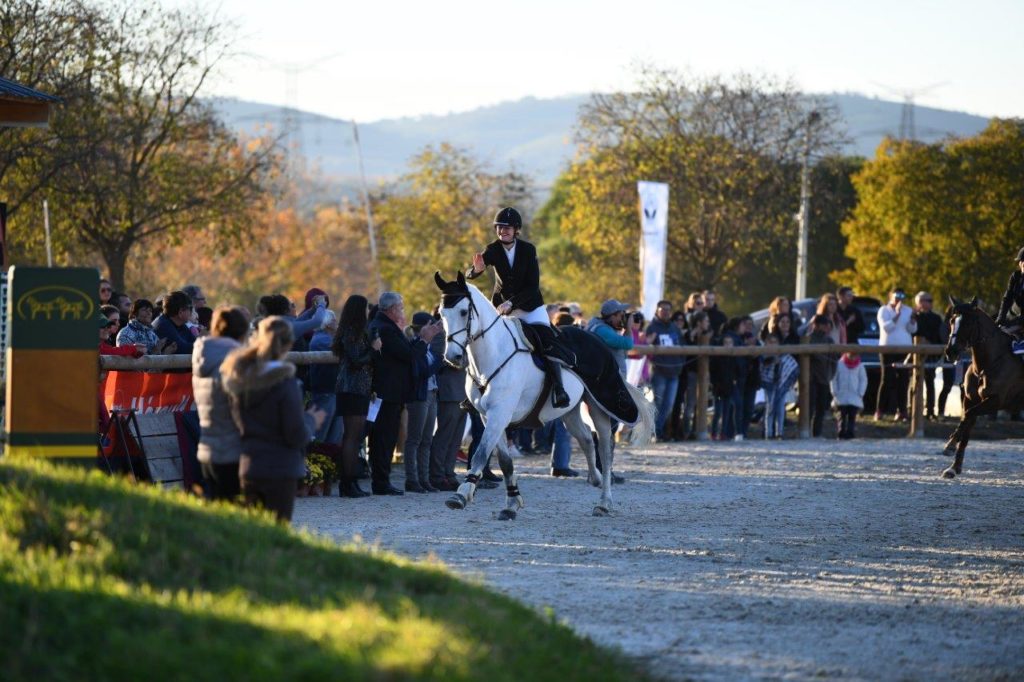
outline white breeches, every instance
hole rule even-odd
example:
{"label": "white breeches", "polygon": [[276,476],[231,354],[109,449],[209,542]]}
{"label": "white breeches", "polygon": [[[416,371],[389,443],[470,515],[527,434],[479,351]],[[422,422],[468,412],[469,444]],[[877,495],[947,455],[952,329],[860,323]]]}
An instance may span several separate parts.
{"label": "white breeches", "polygon": [[531,311],[525,311],[518,309],[513,310],[510,315],[518,318],[525,323],[534,324],[546,325],[550,326],[550,322],[544,306],[540,306]]}

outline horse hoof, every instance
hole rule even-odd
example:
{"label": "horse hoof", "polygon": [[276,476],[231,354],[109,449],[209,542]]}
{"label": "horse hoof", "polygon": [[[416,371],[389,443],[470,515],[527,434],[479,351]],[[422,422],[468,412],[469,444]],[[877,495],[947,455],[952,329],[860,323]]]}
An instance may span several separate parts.
{"label": "horse hoof", "polygon": [[956,475],[955,471],[951,468],[947,468],[941,474],[943,478],[948,479],[954,479]]}
{"label": "horse hoof", "polygon": [[462,494],[456,493],[446,500],[445,504],[449,509],[458,510],[464,509],[466,505],[466,499]]}
{"label": "horse hoof", "polygon": [[598,505],[594,507],[592,514],[593,516],[600,517],[608,516],[610,512],[608,508],[602,505]]}
{"label": "horse hoof", "polygon": [[515,511],[511,509],[502,509],[497,516],[498,520],[514,520],[517,515]]}

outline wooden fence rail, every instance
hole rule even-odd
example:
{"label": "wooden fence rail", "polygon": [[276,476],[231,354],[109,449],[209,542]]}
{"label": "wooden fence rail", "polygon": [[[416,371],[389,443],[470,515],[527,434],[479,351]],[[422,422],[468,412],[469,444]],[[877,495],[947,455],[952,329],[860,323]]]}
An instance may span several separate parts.
{"label": "wooden fence rail", "polygon": [[[809,394],[810,372],[810,356],[815,355],[832,355],[837,359],[843,352],[856,352],[862,354],[880,353],[912,356],[912,390],[910,437],[924,437],[923,397],[924,387],[924,356],[941,356],[944,346],[922,344],[895,346],[873,346],[853,344],[803,344],[799,345],[736,347],[702,345],[676,347],[638,346],[631,352],[640,355],[655,356],[672,355],[697,357],[697,405],[708,404],[710,358],[724,356],[741,357],[777,355],[797,356],[800,367],[798,395],[799,399],[799,438],[810,438]],[[159,355],[135,359],[112,356],[100,356],[100,364],[104,370],[135,371],[161,371],[191,368],[191,355]],[[317,352],[291,352],[286,359],[296,364],[328,364],[338,360],[330,351]],[[695,413],[695,431],[699,440],[708,440],[707,410],[697,409]]]}

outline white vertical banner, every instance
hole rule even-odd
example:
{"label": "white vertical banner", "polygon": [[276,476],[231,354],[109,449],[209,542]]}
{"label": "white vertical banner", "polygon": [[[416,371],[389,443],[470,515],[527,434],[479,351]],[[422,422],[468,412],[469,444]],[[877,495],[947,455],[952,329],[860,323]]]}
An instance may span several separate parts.
{"label": "white vertical banner", "polygon": [[639,255],[641,275],[641,308],[647,320],[652,319],[658,302],[664,295],[667,243],[667,221],[669,193],[669,185],[665,183],[639,181],[638,186],[641,227],[641,234]]}

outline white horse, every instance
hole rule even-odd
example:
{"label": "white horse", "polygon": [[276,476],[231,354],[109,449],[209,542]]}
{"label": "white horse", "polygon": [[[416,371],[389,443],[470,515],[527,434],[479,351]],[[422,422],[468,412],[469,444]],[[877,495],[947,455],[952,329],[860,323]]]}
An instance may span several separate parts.
{"label": "white horse", "polygon": [[[486,297],[459,273],[456,281],[447,282],[436,272],[434,281],[444,294],[440,310],[446,335],[445,361],[454,366],[467,369],[467,396],[485,420],[485,429],[477,448],[472,454],[471,467],[466,480],[445,503],[451,509],[462,509],[473,500],[477,482],[492,451],[498,448],[499,464],[505,478],[507,493],[506,505],[497,518],[504,520],[515,519],[517,510],[524,506],[505,436],[505,428],[529,416],[544,389],[545,375],[533,362],[530,352],[521,338],[518,321],[500,315]],[[606,516],[611,510],[611,484],[613,467],[611,416],[588,392],[582,380],[572,371],[562,367],[564,388],[570,399],[569,407],[555,408],[548,397],[538,416],[542,424],[559,417],[586,454],[590,483],[602,487],[601,499],[592,511],[595,516]],[[639,420],[632,430],[630,444],[645,445],[653,433],[654,407],[639,390],[627,383],[627,387],[639,413]],[[580,403],[586,403],[596,430],[604,476],[597,469],[591,432],[581,416]]]}

